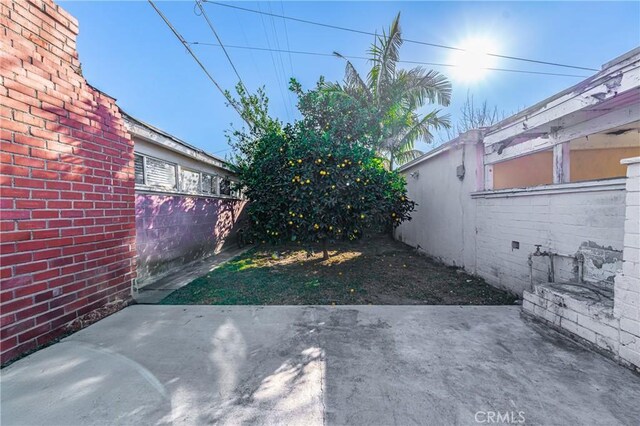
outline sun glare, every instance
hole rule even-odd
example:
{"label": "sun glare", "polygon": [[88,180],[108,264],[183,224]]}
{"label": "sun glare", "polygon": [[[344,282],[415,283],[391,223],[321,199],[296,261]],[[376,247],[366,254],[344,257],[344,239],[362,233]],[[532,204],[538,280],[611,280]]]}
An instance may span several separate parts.
{"label": "sun glare", "polygon": [[494,57],[487,55],[487,53],[496,53],[495,45],[490,39],[484,38],[470,38],[458,46],[464,51],[454,51],[451,58],[452,64],[456,66],[453,69],[453,73],[456,79],[470,82],[482,79],[487,74],[487,69],[494,66]]}

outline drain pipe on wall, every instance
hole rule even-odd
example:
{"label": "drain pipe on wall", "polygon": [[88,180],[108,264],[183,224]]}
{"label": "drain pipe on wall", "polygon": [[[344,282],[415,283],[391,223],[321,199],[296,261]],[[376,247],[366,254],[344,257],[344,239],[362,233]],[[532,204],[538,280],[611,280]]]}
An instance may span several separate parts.
{"label": "drain pipe on wall", "polygon": [[530,286],[530,290],[533,291],[534,290],[533,285],[533,258],[532,260],[533,253],[530,253],[528,256],[528,261],[527,261],[529,268]]}
{"label": "drain pipe on wall", "polygon": [[576,252],[575,259],[577,260],[578,264],[578,282],[579,284],[583,284],[584,280],[584,267],[585,257],[583,253],[578,252],[577,254]]}

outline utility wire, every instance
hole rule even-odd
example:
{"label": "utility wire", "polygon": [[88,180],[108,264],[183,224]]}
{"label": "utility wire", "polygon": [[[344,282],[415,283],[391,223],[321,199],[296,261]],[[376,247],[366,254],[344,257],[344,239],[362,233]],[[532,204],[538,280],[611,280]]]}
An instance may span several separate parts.
{"label": "utility wire", "polygon": [[[255,13],[278,17],[284,19],[338,30],[367,35],[376,36],[376,33],[345,27],[317,22],[308,20],[265,12],[234,5],[207,0],[201,0],[209,3],[224,7]],[[538,60],[512,56],[503,55],[492,53],[485,53],[486,55],[499,58],[547,65],[568,68],[591,71],[599,71],[598,69]],[[410,39],[404,39],[405,42],[410,43],[458,51],[466,52],[467,50],[462,48]]]}
{"label": "utility wire", "polygon": [[234,149],[232,148],[227,148],[223,149],[211,152],[211,154],[215,154],[224,152]]}
{"label": "utility wire", "polygon": [[246,123],[252,127],[252,123],[245,119],[233,100],[221,87],[194,53],[189,44],[182,36],[155,4],[152,0],[148,0],[149,4],[151,5],[182,44],[215,86]]}
{"label": "utility wire", "polygon": [[[285,78],[283,77],[281,78],[276,62],[275,57],[272,52],[278,49],[274,49],[269,51],[274,69],[274,71],[284,107],[287,117],[291,120],[292,115],[289,109],[289,105],[285,97],[285,91],[283,88],[281,80]],[[260,15],[261,24],[265,35],[265,39],[270,50],[271,45],[264,18]],[[259,1],[257,3],[259,10],[260,8]]]}
{"label": "utility wire", "polygon": [[[287,25],[287,21],[283,19],[282,22],[284,29],[285,37],[287,48],[287,50],[291,50],[290,46]],[[291,53],[289,53],[288,56],[290,72],[291,72],[290,77],[294,79],[295,73],[293,67],[293,62]],[[294,102],[291,100],[293,95],[290,90],[288,93],[292,108],[295,112]],[[284,9],[283,1],[281,0],[280,3],[280,8],[283,15],[285,14]]]}
{"label": "utility wire", "polygon": [[248,90],[232,60],[213,25],[208,16],[203,6],[202,5],[201,0],[194,1],[200,10],[202,15],[213,33],[224,53],[226,57],[237,77],[240,83],[248,93]]}
{"label": "utility wire", "polygon": [[[334,54],[318,52],[291,50],[277,49],[250,46],[230,45],[226,45],[227,48],[273,52],[280,52],[292,54],[332,57],[336,57]],[[584,78],[588,76],[583,75],[556,73],[537,71],[497,68],[481,68],[485,70],[493,71],[518,73],[555,76]],[[424,65],[444,67],[457,67],[457,65],[452,64],[418,61],[404,60],[400,60],[397,62],[418,65]],[[201,42],[190,42],[191,45],[199,45],[220,47],[220,44]],[[340,55],[346,58],[350,59],[369,60],[370,58],[362,56]]]}
{"label": "utility wire", "polygon": [[[286,20],[283,19],[283,23],[287,45],[287,50],[292,50],[290,49],[288,31],[286,23]],[[291,53],[289,53],[289,60],[291,73],[292,77],[293,77],[295,73],[294,73],[293,69]],[[280,2],[281,12],[282,10],[282,15],[284,15],[284,10],[283,1],[281,0]]]}
{"label": "utility wire", "polygon": [[[273,30],[275,41],[276,47],[279,51],[281,49],[280,44],[280,37],[277,30],[275,23],[275,19],[271,16],[271,26]],[[282,54],[277,54],[280,65],[283,78],[286,82],[286,74],[285,67],[283,59]],[[287,100],[289,104],[291,112],[295,110],[292,100],[292,96],[291,91],[287,90],[285,86],[285,90]],[[269,1],[267,4],[270,12],[272,11],[271,4]],[[290,76],[293,77],[293,75]]]}

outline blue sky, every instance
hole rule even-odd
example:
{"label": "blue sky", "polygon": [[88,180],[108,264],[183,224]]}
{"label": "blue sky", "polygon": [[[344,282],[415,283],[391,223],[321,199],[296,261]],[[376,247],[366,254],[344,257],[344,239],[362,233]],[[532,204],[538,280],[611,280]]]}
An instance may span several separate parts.
{"label": "blue sky", "polygon": [[[233,3],[239,6],[373,32],[386,29],[397,12],[401,12],[401,24],[405,38],[456,46],[464,45],[468,40],[489,39],[494,53],[595,68],[640,44],[640,2],[264,2],[246,1]],[[111,2],[107,1],[61,1],[61,5],[79,19],[80,31],[78,48],[84,74],[89,83],[117,98],[119,106],[135,117],[161,128],[209,152],[224,156],[229,152],[224,132],[232,124],[239,126],[242,122],[146,1]],[[254,14],[210,4],[204,6],[224,44],[298,50],[364,56],[373,37],[325,28]],[[286,121],[295,118],[295,97],[287,92],[287,82],[292,75],[310,89],[321,75],[332,81],[342,80],[344,65],[338,58],[230,49],[229,54],[250,91],[264,85],[271,100],[271,112]],[[582,80],[575,77],[546,76],[488,71],[481,80],[463,80],[449,68],[432,67],[452,77],[453,102],[446,110],[456,120],[467,93],[471,93],[477,103],[485,100],[508,114],[541,100]],[[163,1],[156,3],[187,40],[216,43],[203,17],[196,15],[193,1]],[[220,47],[194,46],[194,50],[222,86],[231,89],[237,80]],[[404,43],[400,59],[441,63],[452,63],[452,52],[444,49]],[[588,76],[591,72],[500,59],[492,62],[492,67],[565,73]],[[355,60],[356,67],[366,75],[367,61]],[[418,143],[418,148],[427,150],[430,146]]]}

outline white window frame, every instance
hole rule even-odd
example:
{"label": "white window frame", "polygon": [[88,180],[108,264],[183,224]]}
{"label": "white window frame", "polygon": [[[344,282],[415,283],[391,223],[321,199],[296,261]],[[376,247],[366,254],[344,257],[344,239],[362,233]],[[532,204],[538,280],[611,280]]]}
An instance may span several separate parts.
{"label": "white window frame", "polygon": [[[244,194],[231,190],[229,195],[221,194],[221,184],[223,179],[228,180],[230,185],[237,183],[235,180],[227,176],[214,172],[204,171],[189,167],[183,166],[177,163],[143,153],[135,152],[134,154],[142,157],[143,161],[143,179],[144,183],[135,183],[136,189],[144,191],[161,192],[165,193],[191,195],[206,197],[244,199]],[[158,185],[150,185],[147,175],[148,169],[147,159],[151,159],[172,165],[175,171],[175,188],[169,188]],[[197,192],[188,192],[183,188],[182,169],[199,175],[199,182]],[[203,191],[204,177],[206,174],[216,181],[210,194]]]}
{"label": "white window frame", "polygon": [[[202,191],[202,172],[198,170],[192,169],[188,167],[184,167],[179,165],[179,180],[180,178],[179,186],[179,190],[178,192],[190,194],[201,194],[206,195]],[[191,192],[186,190],[183,185],[183,177],[182,172],[183,170],[189,172],[193,173],[198,175],[198,183],[197,188],[195,192]]]}
{"label": "white window frame", "polygon": [[135,185],[146,185],[147,180],[146,177],[146,169],[147,171],[146,162],[146,156],[139,153],[134,153],[134,182],[135,180],[135,157],[136,155],[142,158],[142,169],[143,167],[142,174],[142,178],[143,182],[139,183],[135,182]]}
{"label": "white window frame", "polygon": [[[143,168],[144,174],[143,178],[144,182],[143,187],[151,188],[174,192],[178,191],[180,187],[179,178],[179,165],[176,163],[155,157],[144,154],[137,153],[143,157]],[[158,161],[166,163],[174,166],[175,189],[165,187],[158,185],[150,185],[147,177],[148,167],[147,161],[149,158]]]}
{"label": "white window frame", "polygon": [[[204,195],[211,196],[216,196],[220,195],[219,192],[219,188],[220,176],[215,173],[205,172],[201,172],[201,181],[200,179],[201,184],[200,193]],[[211,193],[205,193],[203,188],[204,182],[204,175],[209,176],[213,179],[212,184]]]}
{"label": "white window frame", "polygon": [[[218,192],[220,196],[226,197],[237,198],[233,194],[234,191],[231,189],[232,183],[235,183],[232,179],[227,176],[221,176],[218,180]],[[221,184],[223,180],[225,180],[229,182],[229,194],[222,194],[221,191]]]}

